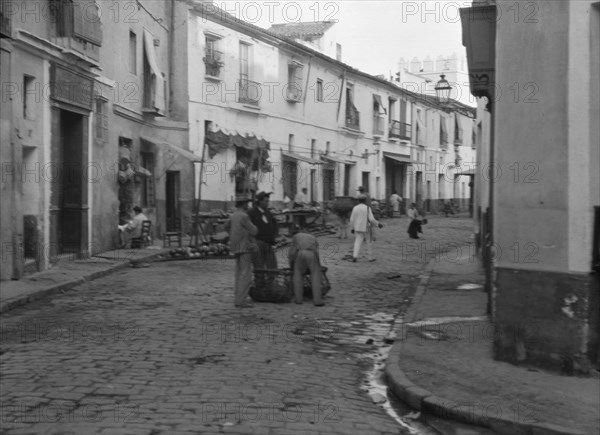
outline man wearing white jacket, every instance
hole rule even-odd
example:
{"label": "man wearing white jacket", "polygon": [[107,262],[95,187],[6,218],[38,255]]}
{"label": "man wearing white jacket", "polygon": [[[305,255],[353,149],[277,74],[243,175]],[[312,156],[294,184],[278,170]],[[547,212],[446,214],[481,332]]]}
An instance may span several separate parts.
{"label": "man wearing white jacket", "polygon": [[366,205],[367,196],[361,193],[358,197],[359,204],[354,207],[351,214],[350,221],[351,232],[355,234],[355,239],[352,262],[356,262],[358,257],[363,240],[366,242],[367,248],[367,255],[368,261],[376,261],[372,256],[371,241],[368,233],[369,225],[377,225],[380,229],[383,226],[374,217],[370,207]]}

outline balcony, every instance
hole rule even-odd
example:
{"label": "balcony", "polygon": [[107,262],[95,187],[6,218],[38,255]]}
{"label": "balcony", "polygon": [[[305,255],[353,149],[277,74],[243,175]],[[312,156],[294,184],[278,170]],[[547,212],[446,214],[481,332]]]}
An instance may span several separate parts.
{"label": "balcony", "polygon": [[79,39],[74,37],[56,37],[58,38],[53,38],[53,42],[58,45],[65,49],[73,51],[79,54],[87,57],[93,61],[98,62],[100,61],[100,51],[99,47],[88,42]]}
{"label": "balcony", "polygon": [[360,114],[358,110],[353,106],[350,106],[346,108],[345,127],[346,125],[346,127],[358,130],[360,129]]}
{"label": "balcony", "polygon": [[12,6],[9,2],[4,0],[0,0],[0,37],[5,38],[3,37],[11,38],[11,21],[10,16],[13,12],[12,11]]}
{"label": "balcony", "polygon": [[239,93],[238,102],[240,103],[253,105],[258,107],[262,91],[261,88],[260,83],[246,79],[247,78],[241,78],[238,83],[239,83]]}
{"label": "balcony", "polygon": [[411,124],[398,121],[392,120],[389,127],[389,138],[397,138],[405,140],[410,140],[412,133],[412,128]]}
{"label": "balcony", "polygon": [[54,43],[61,46],[69,51],[75,52],[75,56],[80,55],[88,58],[95,62],[99,62],[99,48],[102,44],[103,36],[102,31],[102,27],[98,9],[89,5],[84,2],[61,2],[56,12],[56,25],[57,37],[52,39]]}
{"label": "balcony", "polygon": [[384,122],[384,117],[380,115],[376,114],[373,117],[373,135],[382,136],[383,136],[385,132]]}
{"label": "balcony", "polygon": [[205,75],[213,77],[219,77],[221,69],[225,63],[222,61],[223,53],[217,50],[212,49],[210,50],[206,50],[206,55],[203,59],[205,66]]}

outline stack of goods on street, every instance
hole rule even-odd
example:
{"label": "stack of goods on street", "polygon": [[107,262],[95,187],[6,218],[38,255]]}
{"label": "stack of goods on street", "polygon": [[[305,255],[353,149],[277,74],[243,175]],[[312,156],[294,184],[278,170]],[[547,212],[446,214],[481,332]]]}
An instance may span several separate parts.
{"label": "stack of goods on street", "polygon": [[[249,293],[251,298],[258,302],[287,303],[291,302],[294,298],[293,287],[293,271],[289,268],[281,269],[255,269],[254,274],[254,281]],[[307,273],[304,277],[304,297],[312,300],[312,285],[310,273]],[[326,274],[328,269],[322,266],[322,296],[324,296],[331,290],[331,286]]]}
{"label": "stack of goods on street", "polygon": [[229,245],[225,243],[209,243],[196,247],[192,247],[176,248],[163,255],[159,259],[159,261],[189,260],[194,259],[223,258],[234,258],[230,253]]}
{"label": "stack of goods on street", "polygon": [[357,200],[353,197],[349,196],[336,196],[335,200],[332,202],[331,207],[332,210],[341,217],[348,215],[347,216],[349,217],[351,213],[354,206],[358,204]]}

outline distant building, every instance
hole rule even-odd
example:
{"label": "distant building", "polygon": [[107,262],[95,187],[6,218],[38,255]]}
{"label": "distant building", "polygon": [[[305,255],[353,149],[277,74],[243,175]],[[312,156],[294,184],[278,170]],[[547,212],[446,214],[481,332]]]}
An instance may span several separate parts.
{"label": "distant building", "polygon": [[409,62],[402,57],[398,63],[398,71],[394,79],[403,88],[411,91],[434,96],[435,92],[434,88],[436,83],[440,80],[440,75],[443,74],[452,87],[451,98],[464,104],[474,107],[476,104],[476,99],[471,94],[469,90],[469,80],[466,57],[460,57],[455,53],[449,56],[438,56],[435,61],[428,56],[421,60],[415,57]]}
{"label": "distant building", "polygon": [[465,169],[475,158],[472,138],[475,110],[456,101],[442,108],[433,98],[405,90],[385,79],[367,74],[337,60],[334,54],[333,23],[305,23],[278,25],[266,30],[233,18],[223,11],[195,5],[189,8],[188,33],[191,37],[187,43],[189,69],[189,93],[190,145],[198,155],[205,146],[207,162],[201,204],[202,209],[229,208],[236,194],[262,190],[275,192],[270,198],[275,206],[281,203],[285,193],[291,198],[304,187],[308,188],[310,201],[331,201],[337,196],[354,196],[359,185],[365,186],[374,198],[385,200],[395,189],[407,202],[416,201],[428,211],[437,212],[439,204],[446,199],[454,199],[467,211],[472,185]]}
{"label": "distant building", "polygon": [[335,21],[319,21],[317,22],[301,22],[295,23],[275,24],[270,27],[268,31],[285,38],[291,39],[339,61],[342,61],[342,46],[336,41]]}

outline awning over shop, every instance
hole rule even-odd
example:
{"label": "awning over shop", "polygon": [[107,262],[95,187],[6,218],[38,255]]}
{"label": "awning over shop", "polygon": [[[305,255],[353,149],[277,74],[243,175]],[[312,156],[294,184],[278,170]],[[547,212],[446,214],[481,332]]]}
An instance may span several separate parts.
{"label": "awning over shop", "polygon": [[216,154],[234,146],[250,150],[270,150],[270,143],[263,139],[259,139],[255,136],[235,134],[229,134],[220,130],[215,132],[211,131],[206,132],[205,136],[205,140],[208,150],[209,157],[213,158]]}
{"label": "awning over shop", "polygon": [[411,159],[409,155],[400,154],[387,152],[384,152],[383,155],[385,157],[400,163],[406,164],[410,164],[415,163],[414,160]]}
{"label": "awning over shop", "polygon": [[322,161],[307,157],[292,152],[282,151],[281,152],[283,158],[284,158],[296,160],[303,161],[310,164],[323,164],[323,162]]}
{"label": "awning over shop", "polygon": [[348,161],[329,155],[321,155],[321,159],[328,162],[333,163],[349,164],[348,163]]}
{"label": "awning over shop", "polygon": [[176,146],[171,144],[167,142],[159,141],[142,136],[140,137],[141,141],[146,142],[160,148],[171,151],[179,155],[184,157],[192,162],[201,162],[201,156],[196,155],[189,151]]}
{"label": "awning over shop", "polygon": [[475,175],[475,171],[473,168],[469,168],[471,169],[463,170],[454,174],[456,176],[473,176]]}

